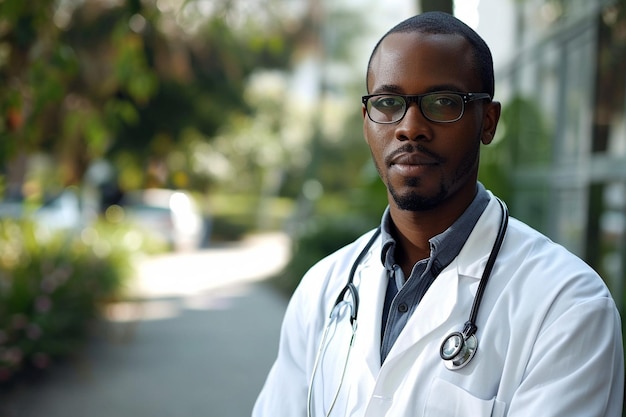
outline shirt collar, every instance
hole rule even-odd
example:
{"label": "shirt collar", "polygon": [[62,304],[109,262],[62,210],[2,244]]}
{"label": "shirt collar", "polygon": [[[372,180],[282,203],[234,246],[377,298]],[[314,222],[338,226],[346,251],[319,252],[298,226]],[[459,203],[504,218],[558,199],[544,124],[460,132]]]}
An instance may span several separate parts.
{"label": "shirt collar", "polygon": [[[489,193],[479,181],[477,187],[477,192],[472,202],[461,216],[446,230],[440,234],[435,236],[429,240],[431,250],[430,255],[430,265],[436,260],[440,270],[446,267],[459,253],[473,229],[476,223],[488,204],[490,199]],[[387,270],[392,271],[395,264],[395,252],[396,242],[391,233],[393,223],[388,206],[382,216],[381,227],[381,240],[382,244],[381,253],[381,261]]]}

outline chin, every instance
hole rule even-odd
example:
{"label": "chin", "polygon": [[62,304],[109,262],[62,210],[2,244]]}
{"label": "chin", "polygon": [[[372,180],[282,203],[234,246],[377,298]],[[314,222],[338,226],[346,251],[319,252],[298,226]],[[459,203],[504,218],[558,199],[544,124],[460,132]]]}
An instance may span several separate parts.
{"label": "chin", "polygon": [[448,194],[448,190],[441,181],[435,188],[427,190],[424,183],[418,178],[411,178],[406,180],[400,189],[396,189],[393,184],[388,184],[388,191],[393,201],[400,210],[417,212],[431,210],[439,206]]}
{"label": "chin", "polygon": [[395,192],[391,191],[392,198],[396,205],[400,210],[417,212],[431,210],[437,207],[443,200],[445,193],[439,193],[432,196],[428,196],[414,192],[410,192],[397,196]]}

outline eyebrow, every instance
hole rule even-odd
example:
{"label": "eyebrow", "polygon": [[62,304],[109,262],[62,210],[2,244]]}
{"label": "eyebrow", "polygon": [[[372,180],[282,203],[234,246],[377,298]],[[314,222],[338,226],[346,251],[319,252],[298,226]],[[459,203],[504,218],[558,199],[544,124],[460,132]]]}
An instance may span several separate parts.
{"label": "eyebrow", "polygon": [[384,84],[371,91],[370,94],[391,93],[401,94],[402,93],[402,89],[398,86],[393,84]]}
{"label": "eyebrow", "polygon": [[[383,84],[370,92],[370,94],[379,94],[390,93],[394,94],[407,95],[400,86],[393,84]],[[465,91],[456,85],[450,84],[441,84],[429,87],[427,90],[419,94],[423,94],[442,91],[460,92],[459,93],[467,91]]]}

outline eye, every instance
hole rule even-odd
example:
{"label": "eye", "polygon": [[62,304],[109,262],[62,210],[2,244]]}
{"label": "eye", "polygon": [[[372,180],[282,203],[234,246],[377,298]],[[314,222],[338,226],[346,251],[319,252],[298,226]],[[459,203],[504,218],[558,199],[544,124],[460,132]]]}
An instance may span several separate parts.
{"label": "eye", "polygon": [[462,115],[463,109],[463,101],[462,96],[450,93],[443,92],[441,93],[434,93],[424,96],[422,100],[422,111],[426,117],[433,121],[442,122],[447,122],[457,120]]}
{"label": "eye", "polygon": [[395,96],[391,96],[387,95],[385,96],[375,96],[370,99],[371,106],[378,110],[382,112],[393,112],[403,108],[404,106],[404,101],[401,97]]}
{"label": "eye", "polygon": [[460,105],[459,101],[459,97],[451,95],[432,95],[430,102],[433,107],[438,107],[443,109],[446,108],[452,109],[453,108],[458,108]]}

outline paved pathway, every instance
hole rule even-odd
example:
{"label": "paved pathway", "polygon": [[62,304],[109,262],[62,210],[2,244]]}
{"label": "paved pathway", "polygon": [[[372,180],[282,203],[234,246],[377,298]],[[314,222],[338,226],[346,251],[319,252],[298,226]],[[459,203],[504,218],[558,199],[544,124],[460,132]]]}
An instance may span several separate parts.
{"label": "paved pathway", "polygon": [[253,404],[276,353],[280,322],[286,306],[286,299],[274,291],[263,279],[280,270],[288,259],[287,240],[281,235],[266,235],[232,247],[216,248],[196,253],[147,259],[143,261],[133,291],[136,296],[144,297],[143,302],[119,304],[108,310],[108,319],[96,334],[86,350],[77,358],[57,366],[37,382],[17,386],[9,392],[0,393],[0,417],[230,417],[249,416]]}

